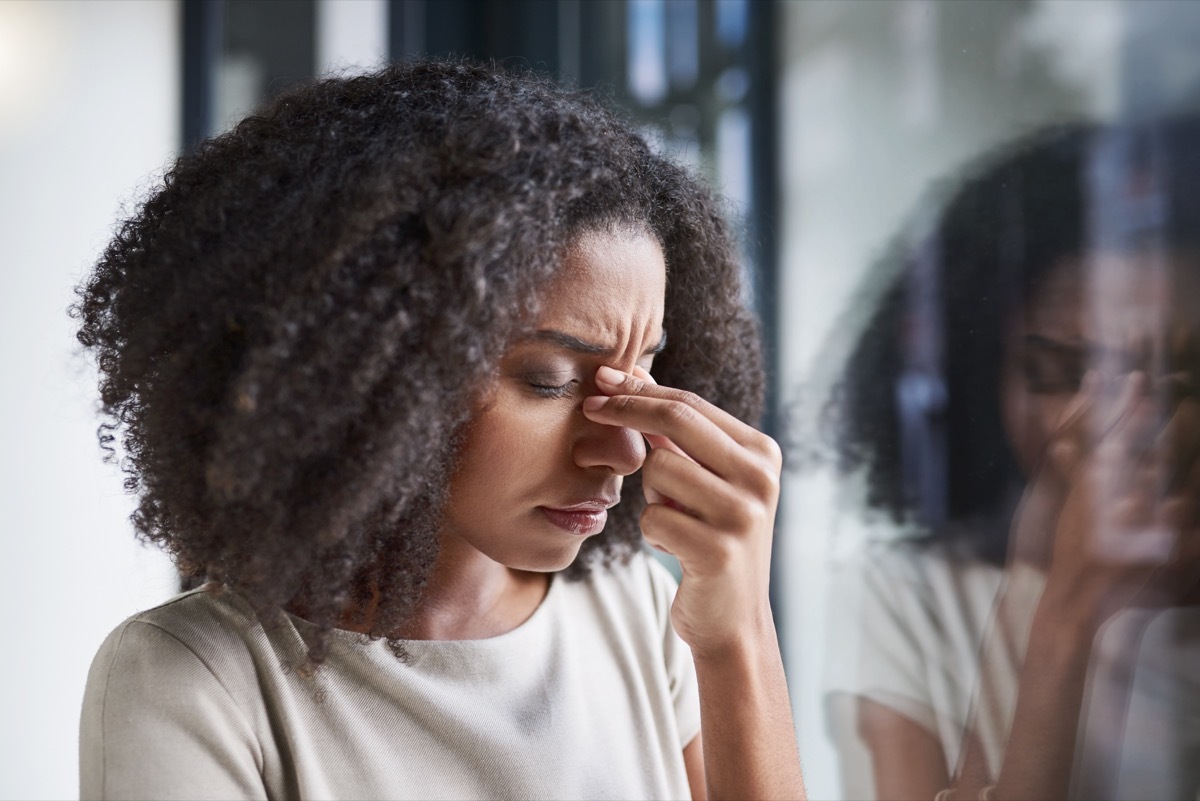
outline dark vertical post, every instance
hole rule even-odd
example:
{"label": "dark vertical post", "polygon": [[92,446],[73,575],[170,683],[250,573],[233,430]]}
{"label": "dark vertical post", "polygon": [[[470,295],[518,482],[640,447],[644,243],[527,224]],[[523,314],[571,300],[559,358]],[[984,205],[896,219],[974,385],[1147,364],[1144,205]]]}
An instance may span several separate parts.
{"label": "dark vertical post", "polygon": [[[748,223],[754,261],[757,266],[754,293],[762,326],[762,339],[767,380],[764,431],[778,439],[786,439],[786,417],[781,408],[779,344],[779,276],[780,272],[778,216],[781,203],[778,96],[778,76],[781,66],[778,32],[781,24],[779,3],[773,1],[750,3],[747,43],[751,53],[750,62],[751,79],[748,103],[751,120],[751,176],[753,213]],[[786,617],[784,598],[786,576],[781,574],[781,559],[774,558],[771,567],[770,599],[781,649],[786,653],[786,641],[790,631]],[[780,506],[787,502],[781,497]]]}
{"label": "dark vertical post", "polygon": [[426,16],[427,0],[389,0],[388,15],[388,28],[389,60],[394,61],[401,61],[407,58],[421,55],[426,52]]}
{"label": "dark vertical post", "polygon": [[220,53],[223,16],[223,0],[183,0],[181,30],[183,58],[182,81],[182,148],[187,151],[212,132],[213,122],[212,118],[213,98],[216,66]]}

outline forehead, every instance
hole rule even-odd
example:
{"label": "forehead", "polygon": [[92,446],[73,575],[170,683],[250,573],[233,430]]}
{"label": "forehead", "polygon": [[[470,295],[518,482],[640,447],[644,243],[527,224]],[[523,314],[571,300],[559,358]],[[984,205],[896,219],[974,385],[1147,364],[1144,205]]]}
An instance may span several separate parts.
{"label": "forehead", "polygon": [[539,326],[550,326],[609,345],[624,343],[633,333],[650,335],[661,329],[665,299],[666,271],[662,249],[651,235],[638,231],[603,230],[587,232],[577,237],[564,253],[561,271],[544,297],[539,318]]}
{"label": "forehead", "polygon": [[1028,303],[1023,316],[1025,329],[1055,335],[1060,339],[1112,344],[1131,337],[1154,337],[1166,327],[1200,330],[1200,263],[1194,254],[1168,254],[1161,252],[1146,252],[1095,255],[1084,260],[1066,260],[1053,269]]}

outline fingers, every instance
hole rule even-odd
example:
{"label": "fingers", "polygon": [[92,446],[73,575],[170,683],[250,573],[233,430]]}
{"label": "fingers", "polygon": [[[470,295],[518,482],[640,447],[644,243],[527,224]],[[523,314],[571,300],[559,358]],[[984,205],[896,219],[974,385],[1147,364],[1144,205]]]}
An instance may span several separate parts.
{"label": "fingers", "polygon": [[1179,492],[1189,485],[1191,474],[1200,460],[1200,405],[1191,400],[1179,403],[1171,417],[1158,435],[1155,444],[1155,451],[1161,455],[1165,465],[1167,483],[1164,490],[1170,495]]}
{"label": "fingers", "polygon": [[[717,535],[703,522],[683,512],[665,505],[653,504],[645,508],[639,521],[644,537],[648,543],[678,558],[686,576],[695,579],[702,579],[707,575],[720,575],[736,563],[738,551],[736,538]],[[703,549],[698,549],[697,544],[703,544]]]}
{"label": "fingers", "polygon": [[[691,458],[680,448],[667,437],[656,435],[649,435],[643,434],[652,449],[665,448],[677,453],[685,458]],[[635,366],[633,370],[633,375],[638,378],[648,383],[658,385],[649,372],[639,366]]]}
{"label": "fingers", "polygon": [[782,456],[776,443],[768,437],[692,393],[659,385],[602,366],[597,372],[597,385],[609,395],[586,397],[582,409],[589,418],[605,424],[622,426],[638,430],[648,437],[665,437],[686,455],[698,461],[724,478],[756,471],[754,462],[763,461],[762,467],[777,474],[782,462]]}
{"label": "fingers", "polygon": [[718,529],[739,530],[751,527],[760,522],[759,507],[761,503],[738,493],[733,487],[695,462],[666,449],[660,449],[651,453],[643,466],[643,484],[645,488],[675,502],[683,507],[682,511]]}
{"label": "fingers", "polygon": [[1094,371],[1088,371],[1084,376],[1080,391],[1072,399],[1054,428],[1046,445],[1044,462],[1065,478],[1072,476],[1087,454],[1091,419],[1094,413],[1099,379]]}
{"label": "fingers", "polygon": [[738,564],[769,554],[782,460],[774,441],[694,394],[657,385],[645,370],[635,369],[633,376],[602,368],[597,373],[597,385],[605,395],[586,398],[582,407],[586,417],[602,424],[628,428],[641,432],[653,448],[642,467],[642,481],[648,502],[640,521],[646,541],[678,557],[686,575],[722,575]]}
{"label": "fingers", "polygon": [[1170,451],[1192,423],[1185,417],[1161,426],[1159,407],[1149,392],[1145,374],[1134,373],[1127,378],[1112,411],[1112,423],[1097,443],[1090,472],[1097,488],[1096,502],[1100,507],[1098,536],[1093,540],[1098,556],[1109,563],[1150,566],[1165,565],[1177,548],[1181,531],[1190,525],[1192,498],[1169,492],[1168,487],[1176,481],[1171,474],[1179,468],[1171,462],[1184,461],[1184,454]]}
{"label": "fingers", "polygon": [[661,504],[651,504],[644,509],[639,522],[644,537],[649,544],[681,559],[688,554],[697,540],[702,541],[708,533],[707,528],[702,522],[680,510]]}
{"label": "fingers", "polygon": [[1145,406],[1141,401],[1145,391],[1145,375],[1134,372],[1116,387],[1107,383],[1094,371],[1089,370],[1084,377],[1081,388],[1065,410],[1047,442],[1043,460],[1064,476],[1070,478],[1081,465],[1091,462],[1095,454],[1103,452],[1111,462],[1114,455],[1128,453],[1136,433],[1143,430]]}
{"label": "fingers", "polygon": [[660,399],[682,404],[693,409],[718,427],[729,437],[742,446],[750,448],[762,448],[765,436],[752,427],[693,393],[678,389],[660,386],[653,382],[603,366],[597,370],[596,377],[597,386],[608,395],[625,395]]}

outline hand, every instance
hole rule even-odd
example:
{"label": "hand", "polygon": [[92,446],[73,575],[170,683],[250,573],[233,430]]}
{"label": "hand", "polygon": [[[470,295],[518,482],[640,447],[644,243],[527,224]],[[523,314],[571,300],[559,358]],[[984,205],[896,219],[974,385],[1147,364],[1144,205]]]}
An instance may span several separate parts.
{"label": "hand", "polygon": [[775,441],[692,393],[656,385],[648,373],[636,367],[634,376],[601,366],[595,380],[604,395],[585,398],[583,411],[592,421],[639,430],[652,448],[641,471],[648,504],[640,520],[646,541],[678,558],[684,574],[671,613],[672,625],[698,657],[737,646],[742,638],[760,633],[774,635],[768,596],[771,543],[782,462],[781,451]]}
{"label": "hand", "polygon": [[1054,535],[1046,593],[1092,630],[1112,614],[1131,605],[1167,606],[1185,602],[1196,588],[1200,558],[1200,408],[1193,399],[1178,403],[1164,423],[1145,374],[1132,373],[1121,382],[1106,385],[1091,372],[1050,440],[1042,464],[1026,492],[1015,528],[1016,549],[1052,530]]}

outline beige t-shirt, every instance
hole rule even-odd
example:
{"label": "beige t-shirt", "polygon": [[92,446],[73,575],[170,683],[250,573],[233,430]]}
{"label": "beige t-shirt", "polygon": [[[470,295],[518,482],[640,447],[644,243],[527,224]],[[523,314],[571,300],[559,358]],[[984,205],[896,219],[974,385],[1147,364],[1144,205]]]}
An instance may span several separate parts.
{"label": "beige t-shirt", "polygon": [[265,630],[238,596],[192,591],[126,621],[103,644],[88,677],[81,723],[81,798],[91,798],[582,799],[691,797],[681,752],[700,730],[697,684],[689,650],[670,627],[668,614],[676,583],[663,567],[640,554],[627,566],[596,569],[591,577],[574,583],[554,576],[545,600],[525,623],[503,636],[475,641],[411,641],[411,663],[402,665],[383,642],[335,630],[327,660],[313,678],[299,673],[308,624],[294,618]]}
{"label": "beige t-shirt", "polygon": [[[874,789],[863,783],[871,779],[869,758],[858,742],[854,706],[845,700],[863,696],[899,712],[937,737],[945,755],[948,774],[954,775],[980,669],[979,651],[1004,575],[1002,569],[973,558],[956,558],[941,547],[898,543],[878,546],[838,566],[831,583],[829,639],[826,655],[825,683],[828,724],[842,755],[845,779],[857,784],[848,788],[856,798],[876,798]],[[1005,654],[1004,665],[1014,672],[1019,654]]]}
{"label": "beige t-shirt", "polygon": [[[825,683],[827,721],[839,751],[847,797],[865,799],[881,796],[874,787],[870,756],[857,736],[854,698],[865,697],[896,710],[937,737],[943,747],[948,775],[955,775],[968,719],[981,741],[992,777],[998,773],[1011,728],[1030,627],[1044,583],[1041,573],[1022,564],[1004,569],[933,546],[894,544],[878,547],[840,567],[834,579]],[[1126,610],[1106,624],[1093,651],[1070,798],[1200,798],[1200,608],[1161,610]],[[1005,616],[996,615],[995,600],[1003,586],[1008,596]]]}

